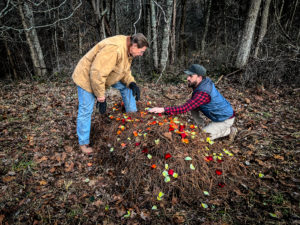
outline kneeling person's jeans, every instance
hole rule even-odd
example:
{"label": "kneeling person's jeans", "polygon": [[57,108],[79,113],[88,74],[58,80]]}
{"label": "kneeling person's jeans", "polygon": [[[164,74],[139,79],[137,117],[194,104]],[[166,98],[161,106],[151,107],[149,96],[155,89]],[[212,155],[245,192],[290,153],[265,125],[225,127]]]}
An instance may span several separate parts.
{"label": "kneeling person's jeans", "polygon": [[[85,145],[90,143],[91,118],[92,116],[95,100],[96,96],[92,93],[88,92],[81,88],[82,87],[77,86],[78,92],[78,100],[79,102],[77,120],[77,133],[79,141],[79,145]],[[120,91],[125,108],[126,112],[137,112],[136,101],[132,94],[132,90],[126,87],[126,85],[120,82],[118,82],[112,86]]]}

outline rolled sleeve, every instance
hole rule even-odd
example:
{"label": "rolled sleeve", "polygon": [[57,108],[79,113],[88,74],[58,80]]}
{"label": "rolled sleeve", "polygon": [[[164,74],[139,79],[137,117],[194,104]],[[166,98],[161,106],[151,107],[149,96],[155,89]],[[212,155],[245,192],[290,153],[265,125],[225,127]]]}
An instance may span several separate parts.
{"label": "rolled sleeve", "polygon": [[209,103],[211,99],[210,95],[205,92],[199,91],[194,94],[191,99],[190,99],[184,104],[180,106],[169,107],[165,107],[165,113],[171,115],[181,114],[195,109],[201,106],[202,105]]}

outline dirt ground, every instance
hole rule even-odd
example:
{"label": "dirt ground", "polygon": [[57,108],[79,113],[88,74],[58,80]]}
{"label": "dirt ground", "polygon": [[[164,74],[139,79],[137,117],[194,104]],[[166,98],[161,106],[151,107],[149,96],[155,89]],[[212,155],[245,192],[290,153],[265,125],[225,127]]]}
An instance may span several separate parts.
{"label": "dirt ground", "polygon": [[212,143],[200,129],[193,124],[190,114],[170,117],[165,115],[148,115],[146,107],[167,106],[183,103],[192,92],[184,85],[141,84],[142,92],[141,100],[138,104],[139,112],[131,115],[123,114],[120,95],[114,90],[108,90],[108,112],[104,115],[94,112],[92,119],[91,142],[96,151],[91,155],[84,155],[79,151],[76,134],[77,96],[76,88],[71,80],[45,83],[31,82],[20,82],[16,84],[1,82],[0,113],[0,224],[300,224],[299,200],[300,196],[300,158],[299,139],[300,135],[299,90],[288,87],[266,88],[260,85],[250,88],[244,88],[231,80],[224,78],[216,86],[233,106],[237,115],[235,125],[238,129],[238,135],[233,142],[223,138]]}

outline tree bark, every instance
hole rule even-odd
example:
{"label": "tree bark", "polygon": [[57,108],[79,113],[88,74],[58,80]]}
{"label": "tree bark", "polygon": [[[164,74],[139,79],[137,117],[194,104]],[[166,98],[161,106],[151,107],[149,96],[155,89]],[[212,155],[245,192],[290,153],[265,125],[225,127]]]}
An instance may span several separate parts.
{"label": "tree bark", "polygon": [[27,43],[29,46],[31,56],[33,64],[34,70],[34,74],[38,76],[44,76],[47,72],[47,71],[42,50],[40,44],[37,34],[36,30],[34,27],[34,19],[32,9],[30,5],[25,1],[23,4],[19,1],[18,7],[22,22],[25,32]]}
{"label": "tree bark", "polygon": [[9,61],[9,63],[10,63],[13,74],[14,75],[10,77],[12,78],[10,79],[15,80],[17,79],[17,73],[15,68],[15,64],[13,60],[11,52],[6,40],[4,39],[3,41],[5,46]]}
{"label": "tree bark", "polygon": [[179,46],[178,57],[180,58],[183,54],[184,45],[185,41],[185,33],[184,35],[185,29],[186,12],[186,4],[187,0],[181,0],[181,19],[180,23],[179,40]]}
{"label": "tree bark", "polygon": [[265,35],[267,31],[268,18],[269,14],[269,9],[271,0],[265,0],[263,11],[261,18],[261,24],[260,28],[259,35],[255,50],[254,54],[254,58],[257,58],[259,49]]}
{"label": "tree bark", "polygon": [[208,7],[206,16],[205,27],[202,38],[201,43],[201,55],[204,55],[205,45],[206,44],[205,40],[207,35],[209,23],[209,20],[211,8],[212,0],[208,0]]}
{"label": "tree bark", "polygon": [[173,7],[172,20],[171,37],[170,50],[171,54],[170,55],[170,64],[174,64],[175,60],[176,44],[176,0],[173,0]]}
{"label": "tree bark", "polygon": [[107,9],[101,12],[102,4],[102,0],[91,0],[91,4],[93,8],[96,19],[97,27],[99,33],[100,39],[101,40],[106,38],[105,27],[104,20],[103,18],[107,12]]}
{"label": "tree bark", "polygon": [[166,9],[165,11],[166,19],[163,32],[162,45],[162,49],[161,53],[160,62],[159,68],[161,73],[165,70],[167,64],[168,58],[168,52],[170,36],[170,27],[172,12],[173,0],[166,0]]}
{"label": "tree bark", "polygon": [[251,0],[250,9],[249,7],[248,16],[246,22],[244,26],[241,43],[240,44],[235,64],[237,68],[241,68],[246,65],[250,55],[250,53],[255,27],[256,22],[261,2],[261,0]]}
{"label": "tree bark", "polygon": [[83,42],[84,32],[82,31],[82,27],[80,26],[78,30],[78,48],[79,52],[78,52],[81,57],[83,54]]}
{"label": "tree bark", "polygon": [[157,23],[156,16],[155,3],[151,0],[150,0],[151,12],[151,21],[152,39],[152,49],[153,53],[152,54],[154,66],[155,70],[158,71],[158,55],[157,38],[157,26],[156,28]]}
{"label": "tree bark", "polygon": [[117,9],[118,11],[117,7],[116,0],[114,0],[113,5],[114,5],[113,14],[114,12],[115,26],[115,33],[116,35],[120,33],[119,28],[118,17],[118,13]]}

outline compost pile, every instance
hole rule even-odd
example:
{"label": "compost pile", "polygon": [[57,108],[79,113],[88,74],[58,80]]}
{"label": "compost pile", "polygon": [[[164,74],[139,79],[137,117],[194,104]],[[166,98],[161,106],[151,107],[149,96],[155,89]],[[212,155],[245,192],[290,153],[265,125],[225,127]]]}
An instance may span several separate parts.
{"label": "compost pile", "polygon": [[96,157],[104,172],[110,175],[114,182],[107,191],[121,197],[123,205],[125,198],[129,204],[124,207],[128,210],[126,216],[131,215],[128,209],[136,204],[141,208],[156,210],[160,208],[168,208],[179,203],[196,206],[204,210],[208,210],[224,204],[227,198],[232,198],[234,190],[238,190],[237,186],[244,182],[242,177],[247,177],[245,168],[236,161],[233,153],[220,143],[212,141],[201,129],[194,124],[188,123],[186,116],[171,116],[159,114],[151,114],[147,112],[148,107],[152,107],[150,102],[145,102],[139,105],[140,112],[131,114],[125,114],[122,104],[115,104],[110,112],[105,115],[96,115],[93,131],[93,145],[97,152]]}

